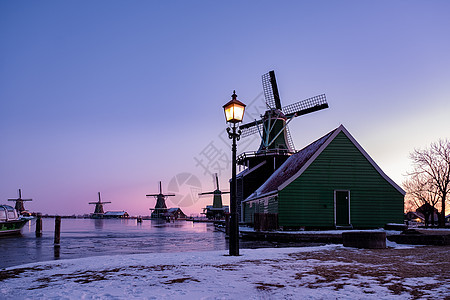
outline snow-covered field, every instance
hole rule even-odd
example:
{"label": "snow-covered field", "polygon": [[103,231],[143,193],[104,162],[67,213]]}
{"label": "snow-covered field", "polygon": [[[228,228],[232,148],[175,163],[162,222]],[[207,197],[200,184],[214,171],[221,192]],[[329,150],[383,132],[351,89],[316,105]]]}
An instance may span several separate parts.
{"label": "snow-covered field", "polygon": [[289,248],[241,249],[241,256],[236,257],[228,256],[226,251],[145,254],[95,257],[35,263],[0,270],[0,299],[419,299],[444,299],[450,295],[450,247],[401,247],[391,244],[394,248],[373,250],[346,248],[341,245],[329,245],[317,247]]}

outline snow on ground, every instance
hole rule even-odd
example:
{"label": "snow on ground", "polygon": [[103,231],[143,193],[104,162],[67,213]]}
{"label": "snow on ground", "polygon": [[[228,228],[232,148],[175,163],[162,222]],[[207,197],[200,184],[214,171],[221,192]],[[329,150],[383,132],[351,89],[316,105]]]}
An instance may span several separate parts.
{"label": "snow on ground", "polygon": [[[425,255],[419,258],[424,265],[419,265],[412,259],[423,247],[396,248],[371,250],[365,249],[346,248],[341,245],[327,245],[318,247],[286,248],[241,249],[241,256],[228,256],[226,251],[171,253],[156,253],[95,257],[34,263],[0,270],[0,299],[414,299],[418,297],[425,299],[443,299],[450,294],[450,277],[448,272],[442,276],[436,273],[450,269],[445,257],[442,261],[432,262]],[[437,257],[448,254],[448,248],[432,248],[441,250]],[[442,263],[442,269],[436,269],[436,263]],[[431,254],[427,249],[423,255]]]}

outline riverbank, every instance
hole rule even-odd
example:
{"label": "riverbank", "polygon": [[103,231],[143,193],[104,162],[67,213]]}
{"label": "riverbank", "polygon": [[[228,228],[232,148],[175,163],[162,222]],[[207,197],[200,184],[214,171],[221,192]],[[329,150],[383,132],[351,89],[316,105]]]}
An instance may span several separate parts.
{"label": "riverbank", "polygon": [[450,247],[408,246],[389,243],[390,248],[373,250],[346,248],[341,245],[329,245],[316,247],[288,248],[241,249],[241,256],[235,257],[228,256],[226,251],[189,252],[181,253],[156,253],[97,257],[36,263],[13,267],[0,271],[0,299],[44,298],[95,299],[116,298],[125,299],[240,299],[244,297],[250,299],[296,299],[300,298],[320,299],[449,299],[450,291]]}
{"label": "riverbank", "polygon": [[343,239],[342,234],[345,232],[359,231],[357,232],[374,232],[378,231],[385,232],[388,241],[394,242],[399,244],[428,245],[433,245],[437,246],[450,245],[450,229],[444,228],[440,229],[436,228],[412,228],[401,231],[397,230],[371,229],[373,230],[333,230],[311,231],[256,231],[250,228],[241,227],[240,231],[241,235],[241,239],[246,240],[268,241],[273,242],[291,243],[298,242],[308,243],[343,244]]}

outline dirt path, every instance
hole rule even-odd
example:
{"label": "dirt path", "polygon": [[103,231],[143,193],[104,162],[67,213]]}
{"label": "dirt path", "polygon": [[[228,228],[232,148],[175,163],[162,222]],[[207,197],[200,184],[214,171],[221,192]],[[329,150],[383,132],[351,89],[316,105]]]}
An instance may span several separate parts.
{"label": "dirt path", "polygon": [[[450,246],[425,246],[406,249],[382,249],[364,250],[364,256],[359,249],[345,248],[321,252],[320,253],[310,252],[291,254],[291,257],[295,257],[299,260],[317,260],[319,263],[310,270],[298,273],[298,278],[307,275],[314,275],[318,276],[316,282],[311,282],[308,286],[312,288],[322,286],[327,283],[333,285],[338,289],[343,287],[343,281],[347,282],[349,279],[365,277],[375,279],[380,285],[385,286],[394,294],[409,293],[415,300],[426,296],[427,292],[435,289],[439,289],[442,285],[450,283]],[[424,281],[423,284],[417,284],[412,286],[408,283],[408,279],[417,278],[422,277],[433,277],[435,280],[431,282]],[[334,261],[345,264],[334,268],[330,268],[330,261]],[[449,293],[444,299],[450,299]],[[364,288],[363,283],[360,287]]]}

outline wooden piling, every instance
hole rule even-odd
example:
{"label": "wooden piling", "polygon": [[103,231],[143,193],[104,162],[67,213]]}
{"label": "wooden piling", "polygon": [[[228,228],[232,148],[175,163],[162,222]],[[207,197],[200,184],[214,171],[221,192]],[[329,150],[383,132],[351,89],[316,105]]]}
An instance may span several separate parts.
{"label": "wooden piling", "polygon": [[60,249],[59,244],[57,247],[55,244],[54,251],[54,257],[55,259],[59,259],[60,257]]}
{"label": "wooden piling", "polygon": [[37,215],[36,224],[36,229],[35,231],[36,237],[41,237],[42,235],[42,216],[39,212]]}
{"label": "wooden piling", "polygon": [[229,236],[230,228],[230,215],[231,214],[227,213],[225,215],[225,232],[227,238]]}
{"label": "wooden piling", "polygon": [[54,241],[54,245],[55,247],[59,247],[60,243],[60,238],[61,220],[61,216],[56,216],[55,219],[55,230]]}

